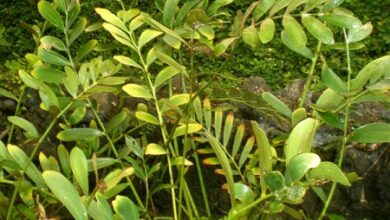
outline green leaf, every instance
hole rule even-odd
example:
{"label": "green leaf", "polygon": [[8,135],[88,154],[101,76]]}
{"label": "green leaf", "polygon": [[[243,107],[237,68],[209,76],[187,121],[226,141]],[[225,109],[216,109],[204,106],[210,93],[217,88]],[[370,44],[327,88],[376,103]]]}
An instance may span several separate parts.
{"label": "green leaf", "polygon": [[98,41],[96,40],[89,40],[88,42],[82,45],[81,46],[77,52],[77,55],[75,59],[78,61],[80,61],[93,50],[98,43]]}
{"label": "green leaf", "polygon": [[364,39],[370,35],[373,29],[371,22],[369,22],[364,25],[351,28],[348,32],[348,42],[356,42],[360,41]]}
{"label": "green leaf", "polygon": [[[241,152],[238,165],[240,169],[243,165],[244,165],[248,158],[251,152],[254,145],[255,139],[253,136],[249,138],[248,138],[246,143],[243,148]],[[267,169],[268,164],[264,164],[264,158],[262,157],[263,158],[259,159],[261,164],[265,166],[266,167],[262,167],[263,169]],[[264,152],[262,147],[258,147],[258,151],[260,151]],[[259,153],[260,158],[261,157],[260,154],[262,153]],[[265,155],[263,156],[266,156],[266,152]]]}
{"label": "green leaf", "polygon": [[282,22],[285,32],[288,37],[290,41],[294,46],[295,47],[300,49],[305,48],[307,41],[307,39],[306,35],[298,21],[290,15],[286,14],[283,18]]}
{"label": "green leaf", "polygon": [[132,33],[139,28],[144,24],[144,14],[141,14],[139,15],[134,19],[130,22],[129,28],[131,33]]}
{"label": "green leaf", "polygon": [[312,59],[314,56],[312,51],[308,48],[307,47],[301,48],[296,47],[296,46],[290,39],[290,38],[285,31],[282,31],[281,34],[282,41],[288,48],[297,53],[309,59]]}
{"label": "green leaf", "polygon": [[341,14],[326,14],[319,17],[321,18],[321,19],[330,24],[341,27],[346,28],[351,28],[358,27],[362,25],[361,21],[357,18],[351,15]]}
{"label": "green leaf", "polygon": [[333,44],[335,43],[333,35],[333,33],[330,28],[329,28],[323,23],[317,19],[313,16],[307,14],[303,14],[305,15],[302,15],[302,22],[303,24],[310,33],[311,34],[318,40],[322,43],[327,44]]}
{"label": "green leaf", "polygon": [[157,118],[151,114],[146,112],[141,111],[137,111],[135,114],[136,118],[143,121],[153,124],[157,125],[161,125],[160,124]]}
{"label": "green leaf", "polygon": [[74,148],[73,148],[70,154],[70,163],[73,174],[75,179],[79,185],[85,195],[89,195],[89,190],[88,169],[88,165],[87,160],[84,153],[80,148],[76,147]]}
{"label": "green leaf", "polygon": [[216,45],[215,50],[214,48],[215,54],[216,56],[220,56],[225,53],[225,52],[232,43],[237,39],[239,38],[236,37],[231,37],[233,38],[228,38],[223,40],[219,43]]}
{"label": "green leaf", "polygon": [[292,0],[289,4],[286,10],[286,13],[288,13],[292,12],[297,9],[300,5],[307,3],[310,0]]}
{"label": "green leaf", "polygon": [[214,134],[215,136],[219,141],[221,132],[222,126],[222,121],[223,113],[221,109],[219,108],[217,108],[215,112],[214,123],[214,127],[215,132]]}
{"label": "green leaf", "polygon": [[86,209],[74,186],[70,183],[68,179],[61,174],[57,172],[53,171],[45,171],[42,175],[46,183],[50,189],[54,194],[59,201],[64,205],[73,217],[77,220],[87,220],[88,218]]}
{"label": "green leaf", "polygon": [[121,219],[126,220],[134,220],[139,219],[139,215],[137,206],[128,198],[127,197],[118,195],[112,203],[114,209],[117,214],[119,215]]}
{"label": "green leaf", "polygon": [[85,29],[87,24],[87,20],[84,18],[80,18],[69,34],[69,44],[73,43],[83,32]]}
{"label": "green leaf", "polygon": [[200,32],[199,33],[205,37],[209,40],[213,40],[215,36],[215,34],[214,30],[210,25],[204,24],[200,26],[196,29]]}
{"label": "green leaf", "polygon": [[44,49],[45,48],[40,47],[39,49],[38,47],[38,55],[41,59],[41,60],[50,64],[52,64],[62,66],[71,66],[71,64],[65,57],[61,55],[56,52]]}
{"label": "green leaf", "polygon": [[190,94],[184,93],[179,93],[181,94],[176,94],[170,97],[169,100],[171,103],[172,104],[176,106],[185,105],[183,104],[188,104],[191,99],[191,98]]}
{"label": "green leaf", "polygon": [[292,112],[290,108],[280,100],[272,94],[268,92],[263,92],[262,97],[265,101],[275,109],[286,116],[290,118],[291,118]]}
{"label": "green leaf", "polygon": [[171,66],[169,66],[160,71],[156,77],[154,84],[155,89],[156,88],[163,84],[165,82],[169,80],[173,77],[179,73],[181,71]]}
{"label": "green leaf", "polygon": [[44,18],[48,21],[53,25],[58,28],[62,30],[64,30],[64,24],[60,15],[51,4],[44,0],[40,0],[38,4],[38,10],[39,12],[42,16]]}
{"label": "green leaf", "polygon": [[163,32],[154,30],[152,29],[147,29],[140,35],[138,43],[138,47],[141,49],[143,46],[149,42],[162,34],[163,34]]}
{"label": "green leaf", "polygon": [[260,39],[256,28],[253,25],[246,28],[242,31],[242,38],[244,42],[245,43],[252,47],[253,49],[258,47],[260,44]]}
{"label": "green leaf", "polygon": [[140,85],[134,84],[128,84],[122,87],[122,89],[129,95],[136,98],[140,98],[149,99],[153,98],[153,97],[150,91],[146,88]]}
{"label": "green leaf", "polygon": [[264,43],[264,44],[269,42],[273,39],[275,32],[275,24],[273,20],[269,18],[268,18],[263,21],[262,22],[260,26],[259,36],[262,43]]}
{"label": "green leaf", "polygon": [[286,7],[290,4],[291,0],[280,0],[276,1],[276,2],[271,9],[269,13],[269,17],[271,17],[282,9]]}
{"label": "green leaf", "polygon": [[153,143],[147,145],[145,151],[145,155],[164,155],[168,153],[167,150],[160,145]]}
{"label": "green leaf", "polygon": [[210,130],[211,128],[211,122],[212,118],[211,105],[210,100],[207,96],[203,101],[204,117],[205,122],[207,130]]}
{"label": "green leaf", "polygon": [[97,160],[91,159],[87,160],[88,172],[93,172],[96,168],[97,170],[109,167],[117,162],[117,159],[104,157],[99,157],[95,159]]}
{"label": "green leaf", "polygon": [[11,144],[8,144],[7,146],[9,154],[12,158],[20,167],[21,168],[26,170],[26,174],[38,187],[45,188],[45,184],[40,172],[38,168],[30,161],[28,157],[24,152],[23,150],[16,146]]}
{"label": "green leaf", "polygon": [[173,67],[182,72],[186,72],[186,70],[185,66],[182,65],[177,62],[169,56],[161,51],[157,50],[155,50],[155,54],[158,59],[164,63],[168,64],[168,65]]}
{"label": "green leaf", "polygon": [[227,5],[231,4],[234,1],[232,0],[216,0],[207,8],[207,12],[209,15],[213,15],[217,13],[219,9],[220,8]]}
{"label": "green leaf", "polygon": [[257,20],[263,16],[263,15],[267,13],[269,9],[273,6],[276,0],[262,0],[264,1],[260,1],[256,6],[256,7],[253,12],[254,19]]}
{"label": "green leaf", "polygon": [[367,86],[367,88],[370,92],[375,93],[386,93],[390,88],[390,79],[386,79],[384,80],[378,81],[378,82],[370,86]]}
{"label": "green leaf", "polygon": [[70,128],[72,129],[67,129],[62,131],[57,134],[57,138],[62,141],[73,141],[84,140],[89,138],[98,137],[104,134],[100,131],[96,129],[90,128]]}
{"label": "green leaf", "polygon": [[291,122],[292,122],[292,126],[294,126],[300,122],[301,121],[307,118],[307,113],[305,108],[301,107],[297,109],[292,113]]}
{"label": "green leaf", "polygon": [[331,11],[331,10],[336,8],[344,2],[344,0],[331,0],[333,1],[328,1],[327,3],[323,5],[320,11],[320,12],[325,13]]}
{"label": "green leaf", "polygon": [[372,61],[363,68],[351,82],[351,90],[360,89],[369,81],[374,82],[384,75],[389,78],[390,74],[390,70],[389,72],[390,64],[390,55],[387,55]]}
{"label": "green leaf", "polygon": [[377,123],[373,123],[364,125],[354,130],[351,135],[349,140],[353,142],[368,143],[385,143],[390,142],[390,124],[386,123],[378,122]]}
{"label": "green leaf", "polygon": [[225,122],[223,136],[223,145],[226,146],[228,145],[232,131],[234,121],[234,117],[233,113],[229,113],[226,117]]}
{"label": "green leaf", "polygon": [[331,220],[346,220],[346,218],[340,215],[331,213],[326,214],[326,216]]}
{"label": "green leaf", "polygon": [[234,183],[235,195],[236,196],[235,198],[240,201],[245,205],[245,204],[249,204],[254,201],[254,194],[251,188],[244,184],[240,183]]}
{"label": "green leaf", "polygon": [[71,174],[70,158],[69,154],[64,145],[59,145],[57,148],[57,153],[59,161],[60,161],[61,167],[67,177],[69,177]]}
{"label": "green leaf", "polygon": [[33,124],[25,119],[17,116],[8,116],[7,119],[13,124],[26,131],[26,136],[29,138],[37,138],[39,137],[39,133]]}
{"label": "green leaf", "polygon": [[125,65],[131,66],[141,69],[143,69],[137,62],[130,58],[125,56],[119,55],[115,56],[114,55],[114,59],[121,63]]}
{"label": "green leaf", "polygon": [[179,1],[177,0],[166,0],[165,3],[163,13],[163,23],[169,27],[173,27],[174,18],[175,16],[175,12],[177,5]]}
{"label": "green leaf", "polygon": [[140,10],[136,8],[132,8],[134,9],[130,9],[125,12],[122,17],[123,22],[127,23],[140,14]]}
{"label": "green leaf", "polygon": [[86,107],[84,106],[79,106],[81,107],[76,108],[73,113],[69,116],[69,120],[68,118],[70,124],[76,124],[82,120],[85,116],[87,111],[86,112]]}
{"label": "green leaf", "polygon": [[65,69],[66,76],[67,77],[63,78],[63,82],[66,89],[72,97],[76,98],[78,93],[79,79],[77,73],[71,68],[67,66],[63,69]]}
{"label": "green leaf", "polygon": [[0,95],[3,96],[8,97],[6,98],[12,99],[18,102],[18,98],[10,92],[2,88],[0,88]]}
{"label": "green leaf", "polygon": [[272,169],[272,152],[271,147],[269,143],[269,141],[265,133],[259,126],[257,122],[253,121],[251,121],[252,130],[253,130],[256,140],[257,147],[258,151],[257,152],[259,159],[260,164],[260,168],[262,172],[271,171]]}
{"label": "green leaf", "polygon": [[67,49],[67,48],[63,42],[63,41],[56,37],[47,35],[48,36],[45,36],[40,39],[41,45],[45,48],[49,48],[53,47],[58,50],[62,51],[66,51]]}
{"label": "green leaf", "polygon": [[187,16],[191,9],[195,7],[201,0],[191,0],[189,1],[184,3],[177,14],[176,18],[176,22],[179,24],[181,24],[186,16]]}
{"label": "green leaf", "polygon": [[351,186],[348,179],[338,166],[336,164],[326,161],[325,162],[321,162],[318,167],[312,169],[309,173],[309,177],[313,179],[322,179],[334,181],[345,186]]}
{"label": "green leaf", "polygon": [[322,67],[321,77],[326,86],[327,86],[331,89],[336,92],[342,93],[347,91],[347,87],[344,81],[339,78],[337,74],[332,71],[327,65],[325,62]]}
{"label": "green leaf", "polygon": [[182,135],[189,134],[198,132],[204,127],[200,124],[185,124],[176,128],[174,132],[173,137],[184,136]]}
{"label": "green leaf", "polygon": [[266,172],[264,176],[264,179],[267,186],[271,191],[271,192],[275,192],[281,190],[285,187],[285,180],[282,174],[278,171],[269,171],[271,172]]}
{"label": "green leaf", "polygon": [[344,129],[344,124],[337,115],[330,112],[323,112],[317,111],[319,112],[316,112],[325,123],[331,126],[339,129],[342,130]]}
{"label": "green leaf", "polygon": [[64,13],[67,9],[67,2],[64,2],[67,0],[54,0],[54,1],[57,7],[58,6]]}
{"label": "green leaf", "polygon": [[163,38],[164,42],[165,42],[170,46],[178,50],[179,49],[180,49],[182,42],[177,39],[174,37],[170,35],[166,34],[165,34]]}
{"label": "green leaf", "polygon": [[234,158],[238,152],[241,145],[242,140],[244,135],[245,129],[245,124],[241,123],[237,128],[232,148],[232,157]]}
{"label": "green leaf", "polygon": [[290,160],[297,155],[303,153],[310,152],[311,150],[314,135],[319,125],[319,121],[316,120],[311,118],[308,118],[300,122],[294,127],[286,141],[284,151],[285,151],[286,159],[286,163],[289,163]]}
{"label": "green leaf", "polygon": [[295,156],[288,162],[287,161],[285,177],[286,182],[287,186],[294,182],[298,181],[307,173],[309,169],[313,168],[318,167],[321,161],[320,157],[316,154],[312,153],[302,153]]}
{"label": "green leaf", "polygon": [[63,82],[63,79],[65,75],[65,73],[61,71],[47,67],[37,67],[32,71],[32,75],[36,78],[40,80],[45,82],[54,83],[58,84]]}
{"label": "green leaf", "polygon": [[103,8],[96,8],[95,10],[102,18],[104,20],[108,22],[125,31],[127,31],[127,28],[123,21],[115,15],[108,10]]}

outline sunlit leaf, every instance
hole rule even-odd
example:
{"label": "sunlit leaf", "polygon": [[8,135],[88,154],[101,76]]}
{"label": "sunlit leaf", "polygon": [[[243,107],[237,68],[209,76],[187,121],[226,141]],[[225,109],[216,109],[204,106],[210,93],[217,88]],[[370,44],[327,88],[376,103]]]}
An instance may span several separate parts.
{"label": "sunlit leaf", "polygon": [[16,116],[8,116],[7,119],[9,121],[17,126],[22,129],[26,131],[26,136],[29,138],[35,138],[39,137],[39,133],[38,131],[32,123],[23,118]]}
{"label": "sunlit leaf", "polygon": [[292,112],[290,108],[280,100],[272,94],[268,92],[264,92],[262,95],[262,98],[275,109],[286,116],[290,118],[291,118]]}
{"label": "sunlit leaf", "polygon": [[254,15],[255,20],[257,20],[263,16],[263,15],[267,13],[269,9],[273,6],[276,0],[264,0],[259,2],[253,12],[253,17]]}
{"label": "sunlit leaf", "polygon": [[116,15],[112,13],[108,10],[103,8],[96,8],[95,10],[102,18],[104,20],[112,24],[125,31],[127,30],[127,28],[121,19],[116,16]]}
{"label": "sunlit leaf", "polygon": [[262,43],[264,43],[264,44],[269,42],[273,39],[275,32],[275,24],[273,20],[269,18],[268,18],[263,21],[262,22],[260,26],[259,36]]}
{"label": "sunlit leaf", "polygon": [[358,27],[362,25],[361,21],[357,18],[353,16],[344,14],[325,14],[319,17],[321,18],[321,19],[330,24],[341,27],[347,28],[351,28]]}
{"label": "sunlit leaf", "polygon": [[36,78],[45,82],[54,83],[62,83],[65,76],[65,73],[61,71],[52,68],[46,67],[37,67],[32,71],[32,75]]}
{"label": "sunlit leaf", "polygon": [[71,66],[71,64],[68,60],[68,59],[56,52],[44,49],[45,48],[40,47],[39,49],[38,47],[38,55],[42,60],[43,61],[48,63],[51,64],[63,66]]}
{"label": "sunlit leaf", "polygon": [[10,99],[12,99],[16,101],[18,101],[18,98],[10,92],[2,88],[0,88],[0,96],[4,96]]}
{"label": "sunlit leaf", "polygon": [[313,16],[305,14],[302,17],[302,23],[313,36],[322,43],[327,44],[334,44],[333,32],[323,23],[317,19]]}
{"label": "sunlit leaf", "polygon": [[174,132],[173,137],[184,136],[182,135],[189,134],[198,132],[204,127],[200,124],[185,124],[176,128]]}
{"label": "sunlit leaf", "polygon": [[67,129],[62,131],[57,134],[57,138],[62,141],[75,141],[87,139],[87,138],[98,137],[104,134],[100,131],[96,129],[90,128],[70,128],[72,129]]}
{"label": "sunlit leaf", "polygon": [[50,3],[44,0],[40,0],[38,4],[38,10],[39,12],[42,16],[43,17],[53,25],[57,27],[62,30],[64,30],[64,23],[60,15]]}
{"label": "sunlit leaf", "polygon": [[321,161],[320,157],[316,154],[312,153],[302,153],[295,156],[288,162],[287,161],[285,177],[286,182],[287,186],[294,182],[298,181],[307,173],[309,169],[313,168],[318,167]]}
{"label": "sunlit leaf", "polygon": [[160,145],[153,143],[147,145],[145,151],[145,155],[163,155],[167,154],[167,150]]}
{"label": "sunlit leaf", "polygon": [[146,44],[149,42],[164,33],[162,32],[150,29],[148,29],[143,32],[142,33],[139,38],[138,43],[138,47],[141,48]]}
{"label": "sunlit leaf", "polygon": [[260,44],[260,40],[257,29],[256,29],[253,25],[246,28],[242,31],[242,38],[244,42],[253,48],[257,48]]}
{"label": "sunlit leaf", "polygon": [[305,108],[301,107],[297,109],[292,113],[291,120],[293,126],[294,126],[300,122],[301,121],[307,118],[307,113]]}
{"label": "sunlit leaf", "polygon": [[231,38],[228,38],[223,40],[219,43],[216,46],[214,50],[215,51],[215,55],[218,56],[222,55],[228,48],[237,38],[235,37]]}
{"label": "sunlit leaf", "polygon": [[84,153],[80,148],[76,147],[74,148],[73,148],[70,154],[70,163],[71,167],[74,177],[85,195],[89,195],[89,188],[88,171],[88,167],[87,160]]}
{"label": "sunlit leaf", "polygon": [[150,93],[149,89],[146,88],[140,85],[134,84],[128,84],[122,87],[122,89],[129,95],[136,98],[140,98],[149,99],[153,98],[152,94]]}
{"label": "sunlit leaf", "polygon": [[254,193],[251,188],[244,184],[240,183],[234,183],[235,193],[237,201],[238,200],[244,204],[249,204],[254,201]]}
{"label": "sunlit leaf", "polygon": [[286,14],[288,15],[284,15],[282,22],[285,32],[287,35],[291,43],[297,48],[304,48],[306,45],[307,39],[306,35],[298,21],[290,15]]}
{"label": "sunlit leaf", "polygon": [[364,125],[354,130],[351,135],[349,140],[353,142],[368,143],[385,143],[390,142],[390,124],[381,122],[377,122],[379,123],[373,123]]}
{"label": "sunlit leaf", "polygon": [[139,215],[137,206],[128,198],[127,197],[118,195],[119,196],[116,196],[114,201],[112,201],[112,205],[115,211],[120,217],[121,219],[126,220],[134,220],[139,219]]}
{"label": "sunlit leaf", "polygon": [[207,9],[207,13],[210,15],[215,15],[213,14],[217,13],[218,9],[222,7],[232,3],[234,1],[232,0],[217,0],[213,2]]}
{"label": "sunlit leaf", "polygon": [[336,164],[326,161],[325,162],[321,162],[318,167],[312,169],[309,173],[309,177],[315,179],[322,179],[334,181],[340,184],[347,186],[351,186],[346,176]]}
{"label": "sunlit leaf", "polygon": [[173,67],[169,66],[160,71],[156,77],[154,84],[155,89],[156,88],[158,87],[168,80],[169,80],[180,72],[179,70]]}
{"label": "sunlit leaf", "polygon": [[159,121],[156,117],[149,113],[141,111],[137,111],[135,114],[137,119],[153,124],[158,125],[160,125]]}
{"label": "sunlit leaf", "polygon": [[143,69],[140,64],[137,63],[137,62],[130,58],[125,56],[117,55],[119,56],[114,56],[114,59],[121,63],[125,65],[131,66],[141,69]]}
{"label": "sunlit leaf", "polygon": [[259,126],[257,122],[253,121],[251,121],[252,130],[253,130],[256,140],[258,155],[260,164],[260,168],[262,172],[269,171],[273,170],[272,169],[272,152],[271,147],[269,143],[269,141],[264,131]]}
{"label": "sunlit leaf", "polygon": [[337,74],[332,71],[326,64],[323,64],[322,68],[321,77],[323,81],[328,87],[336,92],[342,93],[347,91],[347,87],[345,82],[339,78]]}
{"label": "sunlit leaf", "polygon": [[53,47],[58,50],[62,51],[66,51],[67,49],[67,48],[61,39],[58,38],[53,36],[48,35],[41,38],[40,41],[44,48],[49,48]]}
{"label": "sunlit leaf", "polygon": [[290,49],[295,52],[309,59],[312,59],[314,56],[313,52],[308,48],[306,47],[302,48],[298,48],[290,38],[285,31],[282,31],[281,34],[282,41],[284,45],[285,45]]}

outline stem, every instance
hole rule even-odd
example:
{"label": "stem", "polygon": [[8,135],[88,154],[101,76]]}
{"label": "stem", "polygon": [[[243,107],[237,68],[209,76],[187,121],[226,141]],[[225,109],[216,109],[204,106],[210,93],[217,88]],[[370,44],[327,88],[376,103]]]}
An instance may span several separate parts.
{"label": "stem", "polygon": [[16,199],[17,193],[19,190],[22,180],[27,169],[30,164],[35,156],[39,148],[42,143],[50,133],[51,131],[57,123],[58,119],[69,110],[73,103],[73,101],[71,101],[52,121],[38,141],[35,145],[33,150],[28,160],[24,166],[21,173],[21,176],[16,184],[16,185],[13,192],[10,203],[7,213],[6,220],[10,220],[12,212],[13,207]]}
{"label": "stem", "polygon": [[[26,87],[27,86],[23,85],[20,96],[19,97],[17,105],[14,116],[20,115],[19,114],[21,107],[22,104],[21,104],[25,93]],[[15,126],[16,125],[12,123],[11,126],[7,142],[7,145],[11,143],[14,130]]]}
{"label": "stem", "polygon": [[[341,146],[340,153],[338,161],[338,165],[341,169],[343,162],[345,152],[345,148],[348,141],[348,123],[350,115],[351,99],[352,98],[348,98],[347,103],[345,107],[344,126],[343,131],[343,141]],[[350,54],[349,43],[346,31],[347,30],[343,29],[345,39],[346,53],[347,59],[348,73],[347,90],[350,91],[351,87],[351,77],[352,73],[351,64]],[[332,186],[324,206],[322,210],[318,219],[321,220],[325,216],[333,197],[336,189],[337,183],[333,181]]]}
{"label": "stem", "polygon": [[301,96],[299,107],[303,107],[305,103],[307,97],[307,93],[309,92],[313,77],[313,76],[317,62],[320,53],[321,47],[321,42],[318,42],[317,47],[316,53],[312,59],[312,62],[309,73],[306,79],[305,85],[304,86],[304,90]]}
{"label": "stem", "polygon": [[[113,141],[109,135],[104,125],[96,111],[93,106],[89,98],[87,100],[89,105],[90,105],[91,110],[97,121],[99,126],[102,130],[104,134],[104,135],[108,142],[110,147],[114,154],[116,158],[119,158],[119,155],[116,149]],[[128,176],[126,176],[126,179],[133,194],[139,206],[141,207],[142,211],[147,211],[144,206],[132,182]],[[124,169],[126,168],[121,160],[118,160],[119,163],[122,169]]]}

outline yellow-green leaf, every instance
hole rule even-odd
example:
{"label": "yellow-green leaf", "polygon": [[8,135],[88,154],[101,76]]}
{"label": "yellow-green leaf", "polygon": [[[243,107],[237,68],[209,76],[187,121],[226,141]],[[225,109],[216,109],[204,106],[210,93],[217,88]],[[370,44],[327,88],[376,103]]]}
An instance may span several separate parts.
{"label": "yellow-green leaf", "polygon": [[41,15],[54,26],[60,28],[58,29],[64,30],[64,24],[60,15],[50,3],[44,0],[40,0],[38,4],[38,10]]}
{"label": "yellow-green leaf", "polygon": [[167,150],[165,149],[160,145],[153,143],[147,145],[145,151],[145,155],[163,155],[167,154]]}
{"label": "yellow-green leaf", "polygon": [[171,66],[169,66],[160,71],[156,77],[154,84],[155,89],[156,88],[158,87],[168,80],[169,80],[180,72],[181,71]]}
{"label": "yellow-green leaf", "polygon": [[73,148],[70,154],[70,164],[74,177],[85,195],[89,195],[89,188],[88,169],[88,165],[87,160],[84,153],[80,148],[76,147],[74,148]]}
{"label": "yellow-green leaf", "polygon": [[307,39],[306,35],[298,21],[290,15],[286,14],[287,15],[284,15],[282,22],[284,29],[286,33],[289,38],[290,42],[297,48],[304,48],[306,45]]}
{"label": "yellow-green leaf", "polygon": [[141,48],[146,44],[155,38],[163,34],[163,32],[154,30],[152,29],[147,29],[140,35],[138,43],[138,47]]}
{"label": "yellow-green leaf", "polygon": [[121,63],[125,65],[131,66],[141,69],[143,69],[137,62],[130,58],[125,56],[119,55],[115,56],[114,55],[114,59]]}
{"label": "yellow-green leaf", "polygon": [[305,14],[303,15],[302,16],[302,23],[313,36],[322,43],[327,44],[334,44],[334,41],[333,34],[330,28],[329,28],[323,23],[317,19],[313,16]]}
{"label": "yellow-green leaf", "polygon": [[150,91],[146,88],[140,85],[134,84],[128,84],[122,87],[122,89],[129,95],[136,98],[140,98],[149,99],[153,98],[153,97]]}
{"label": "yellow-green leaf", "polygon": [[173,136],[174,137],[182,136],[186,134],[189,134],[198,132],[204,127],[200,124],[185,124],[176,128],[174,133]]}
{"label": "yellow-green leaf", "polygon": [[275,24],[273,20],[269,18],[268,18],[263,21],[262,22],[260,26],[259,36],[262,43],[264,43],[264,44],[269,42],[273,39],[275,31]]}
{"label": "yellow-green leaf", "polygon": [[160,124],[157,118],[151,114],[146,112],[141,111],[137,111],[135,114],[137,119],[153,124],[158,125]]}

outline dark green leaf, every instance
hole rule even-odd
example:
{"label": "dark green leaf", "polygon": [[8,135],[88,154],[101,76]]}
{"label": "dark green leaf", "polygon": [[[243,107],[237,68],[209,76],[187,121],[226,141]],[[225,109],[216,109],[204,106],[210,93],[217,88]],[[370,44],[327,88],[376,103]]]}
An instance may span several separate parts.
{"label": "dark green leaf", "polygon": [[285,187],[285,180],[282,174],[278,171],[269,171],[271,172],[266,172],[264,177],[265,183],[266,183],[268,188],[273,192],[281,190]]}
{"label": "dark green leaf", "polygon": [[347,87],[345,82],[339,78],[337,74],[332,71],[326,64],[323,64],[322,69],[321,77],[325,84],[327,86],[334,91],[340,93],[346,92],[347,91]]}

